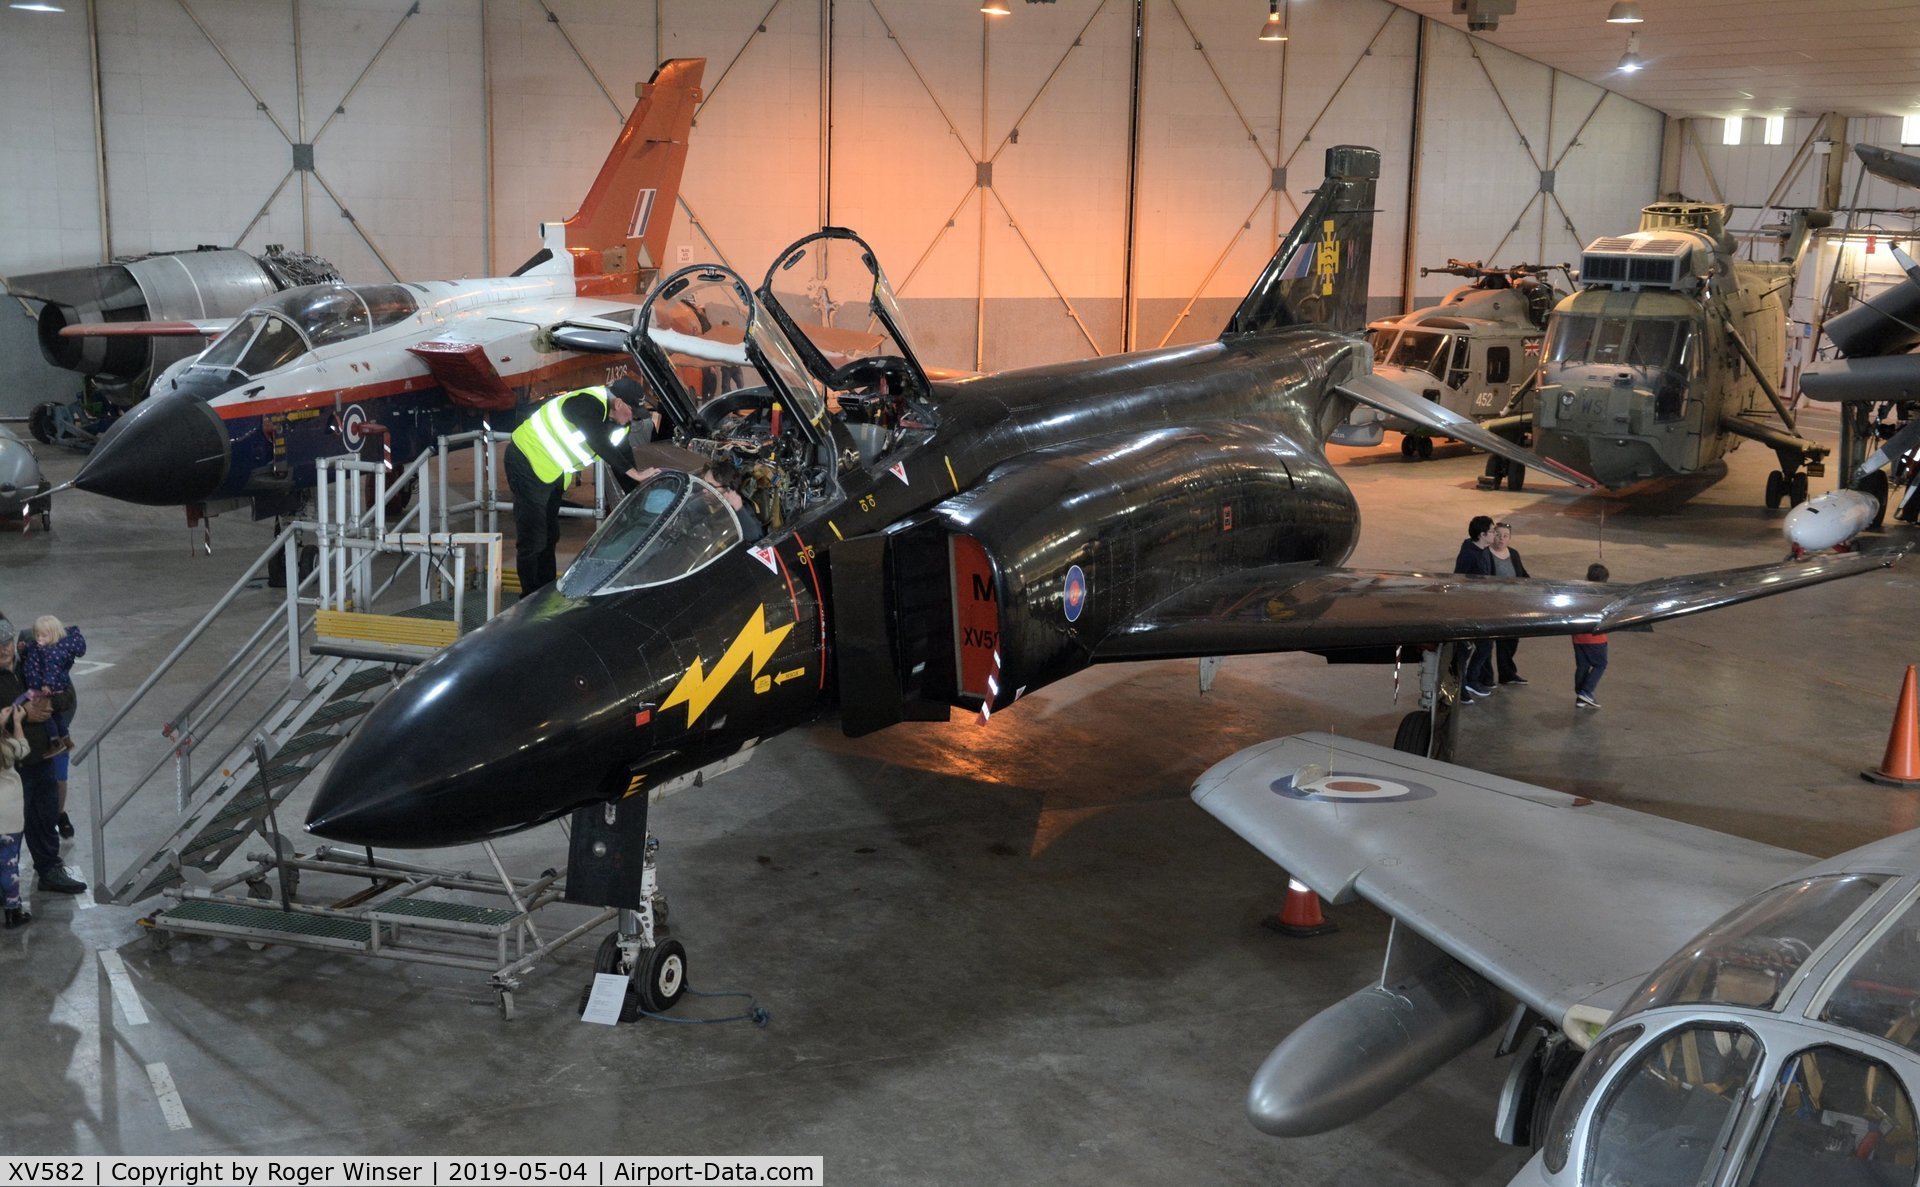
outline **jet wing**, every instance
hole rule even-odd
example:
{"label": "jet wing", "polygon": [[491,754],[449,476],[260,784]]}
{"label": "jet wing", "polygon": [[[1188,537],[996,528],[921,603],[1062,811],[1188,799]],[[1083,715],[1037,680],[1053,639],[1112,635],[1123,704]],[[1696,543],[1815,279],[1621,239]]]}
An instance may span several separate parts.
{"label": "jet wing", "polygon": [[1317,894],[1337,904],[1364,898],[1544,1016],[1565,1025],[1574,1006],[1611,1014],[1653,969],[1699,931],[1741,902],[1812,864],[1812,858],[1740,838],[1357,741],[1316,733],[1268,741],[1237,753],[1208,769],[1193,786],[1193,799]]}
{"label": "jet wing", "polygon": [[1590,477],[1563,464],[1547,458],[1484,429],[1473,421],[1378,376],[1366,373],[1337,384],[1337,390],[1348,398],[1393,416],[1421,425],[1430,431],[1468,444],[1554,476],[1581,488],[1596,489],[1600,484]]}
{"label": "jet wing", "polygon": [[1367,571],[1302,564],[1276,566],[1224,575],[1180,591],[1115,629],[1094,648],[1096,662],[1299,650],[1324,651],[1487,638],[1597,633],[1653,623],[1890,566],[1901,553],[1851,553],[1661,579],[1628,586],[1566,581]]}

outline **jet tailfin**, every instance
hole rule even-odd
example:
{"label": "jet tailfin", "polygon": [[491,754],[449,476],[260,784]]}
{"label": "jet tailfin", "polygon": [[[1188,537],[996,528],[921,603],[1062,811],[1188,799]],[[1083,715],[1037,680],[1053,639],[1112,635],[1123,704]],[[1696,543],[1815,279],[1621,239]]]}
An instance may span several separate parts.
{"label": "jet tailfin", "polygon": [[1365,330],[1375,190],[1380,170],[1379,151],[1368,147],[1345,145],[1326,150],[1326,177],[1224,329],[1223,337],[1296,325],[1316,325],[1355,333]]}
{"label": "jet tailfin", "polygon": [[706,59],[668,59],[647,82],[636,86],[637,102],[576,214],[562,222],[542,224],[543,242],[554,257],[527,270],[532,275],[572,273],[580,296],[644,292],[660,267],[683,173],[693,116],[702,98],[700,84]]}

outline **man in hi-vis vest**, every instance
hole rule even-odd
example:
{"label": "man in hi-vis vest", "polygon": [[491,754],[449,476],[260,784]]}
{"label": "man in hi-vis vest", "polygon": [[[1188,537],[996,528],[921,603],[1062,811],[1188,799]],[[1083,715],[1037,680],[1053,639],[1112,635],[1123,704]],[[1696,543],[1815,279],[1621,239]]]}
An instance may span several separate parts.
{"label": "man in hi-vis vest", "polygon": [[516,535],[516,562],[523,598],[556,580],[556,552],[562,496],[573,475],[600,458],[625,492],[634,488],[640,478],[630,451],[630,445],[652,439],[653,420],[643,412],[644,387],[628,377],[605,387],[589,387],[553,396],[534,410],[512,434],[504,464],[512,493]]}

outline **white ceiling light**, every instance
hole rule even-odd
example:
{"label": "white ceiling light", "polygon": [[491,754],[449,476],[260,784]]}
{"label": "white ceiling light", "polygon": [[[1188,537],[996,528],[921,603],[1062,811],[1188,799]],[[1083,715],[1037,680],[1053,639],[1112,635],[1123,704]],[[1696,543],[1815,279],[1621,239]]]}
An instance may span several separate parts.
{"label": "white ceiling light", "polygon": [[1270,8],[1258,35],[1258,40],[1265,42],[1283,42],[1289,39],[1283,25],[1283,18],[1281,8],[1281,0],[1270,0]]}
{"label": "white ceiling light", "polygon": [[1621,24],[1634,24],[1643,23],[1644,19],[1639,6],[1634,0],[1619,0],[1612,5],[1606,20],[1608,23]]}
{"label": "white ceiling light", "polygon": [[984,0],[980,7],[980,12],[987,15],[994,16],[1010,15],[1011,11],[1005,0]]}
{"label": "white ceiling light", "polygon": [[61,13],[65,11],[64,7],[56,3],[45,2],[45,0],[17,0],[17,2],[11,2],[8,6],[13,9],[34,12]]}
{"label": "white ceiling light", "polygon": [[1645,62],[1640,53],[1639,33],[1636,31],[1629,34],[1626,50],[1619,62],[1617,68],[1620,72],[1629,73],[1636,73],[1644,67]]}

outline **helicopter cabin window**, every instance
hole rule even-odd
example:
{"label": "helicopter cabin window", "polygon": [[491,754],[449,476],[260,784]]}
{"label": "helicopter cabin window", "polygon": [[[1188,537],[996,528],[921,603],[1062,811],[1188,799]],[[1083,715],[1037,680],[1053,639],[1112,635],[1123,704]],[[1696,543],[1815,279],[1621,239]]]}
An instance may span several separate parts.
{"label": "helicopter cabin window", "polygon": [[1615,1079],[1591,1124],[1586,1165],[1580,1181],[1587,1184],[1690,1184],[1708,1182],[1716,1154],[1724,1147],[1736,1110],[1763,1052],[1759,1041],[1742,1027],[1709,1024],[1684,1026],[1643,1048]]}
{"label": "helicopter cabin window", "polygon": [[1508,382],[1510,371],[1510,347],[1490,347],[1487,352],[1486,363],[1486,379],[1489,384],[1503,384]]}
{"label": "helicopter cabin window", "polygon": [[1911,1100],[1892,1068],[1878,1060],[1833,1046],[1818,1046],[1795,1054],[1784,1063],[1771,1088],[1743,1187],[1800,1187],[1816,1183],[1828,1187],[1891,1187],[1914,1184],[1916,1173],[1914,1115]]}
{"label": "helicopter cabin window", "polygon": [[1909,905],[1846,965],[1818,1010],[1819,1019],[1920,1053],[1920,1003],[1905,986],[1920,984],[1920,902]]}
{"label": "helicopter cabin window", "polygon": [[1571,1143],[1587,1102],[1618,1058],[1642,1033],[1642,1028],[1630,1025],[1603,1037],[1583,1057],[1569,1085],[1555,1105],[1544,1147],[1544,1160],[1547,1171],[1557,1174],[1564,1168],[1571,1150]]}
{"label": "helicopter cabin window", "polygon": [[1665,1005],[1700,1003],[1775,1009],[1802,966],[1858,915],[1887,879],[1881,875],[1847,875],[1809,879],[1766,892],[1716,922],[1655,971],[1624,1007],[1622,1015]]}
{"label": "helicopter cabin window", "polygon": [[1467,338],[1461,337],[1454,340],[1452,360],[1449,374],[1444,377],[1449,386],[1457,388],[1466,380],[1469,371],[1470,351],[1470,343]]}
{"label": "helicopter cabin window", "polygon": [[1554,322],[1552,340],[1549,350],[1549,361],[1556,364],[1571,365],[1585,364],[1594,334],[1597,319],[1591,316],[1570,314],[1557,317]]}
{"label": "helicopter cabin window", "polygon": [[1412,370],[1424,371],[1438,379],[1444,378],[1450,335],[1428,331],[1408,330],[1402,332],[1383,361]]}
{"label": "helicopter cabin window", "polygon": [[1626,340],[1628,323],[1619,318],[1601,318],[1595,332],[1591,362],[1597,365],[1613,365],[1622,362],[1622,349]]}
{"label": "helicopter cabin window", "polygon": [[678,471],[662,471],[627,495],[560,578],[559,591],[572,598],[668,583],[705,567],[742,539],[739,522],[721,495],[708,484]]}

